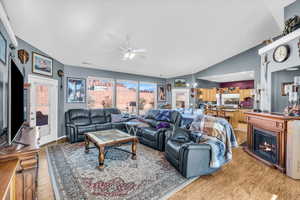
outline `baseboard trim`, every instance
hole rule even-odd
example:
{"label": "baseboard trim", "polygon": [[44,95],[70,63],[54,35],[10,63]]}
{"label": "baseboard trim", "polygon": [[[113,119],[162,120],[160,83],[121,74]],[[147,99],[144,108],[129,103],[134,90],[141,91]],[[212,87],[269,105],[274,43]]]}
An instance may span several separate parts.
{"label": "baseboard trim", "polygon": [[52,144],[60,142],[64,142],[67,141],[67,136],[62,136],[60,137],[59,137],[56,139],[52,141],[45,144],[41,145],[41,147],[47,146]]}
{"label": "baseboard trim", "polygon": [[65,135],[60,137],[59,137],[55,140],[58,141],[63,140],[67,138],[67,136]]}

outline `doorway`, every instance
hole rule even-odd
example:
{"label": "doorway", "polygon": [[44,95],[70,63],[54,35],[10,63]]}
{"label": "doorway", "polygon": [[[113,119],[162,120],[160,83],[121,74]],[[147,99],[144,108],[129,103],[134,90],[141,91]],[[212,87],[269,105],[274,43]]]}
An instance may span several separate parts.
{"label": "doorway", "polygon": [[173,109],[180,108],[189,108],[189,89],[173,89],[172,92],[172,107]]}
{"label": "doorway", "polygon": [[40,145],[46,144],[56,140],[57,138],[57,129],[58,107],[58,81],[53,79],[46,78],[33,75],[28,75],[28,81],[30,84],[30,127],[36,127],[39,133],[40,139]]}

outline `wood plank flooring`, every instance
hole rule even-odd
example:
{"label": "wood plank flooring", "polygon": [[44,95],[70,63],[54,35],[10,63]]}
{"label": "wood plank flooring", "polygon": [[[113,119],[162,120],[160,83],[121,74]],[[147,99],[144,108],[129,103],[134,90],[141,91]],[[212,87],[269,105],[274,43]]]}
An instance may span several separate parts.
{"label": "wood plank flooring", "polygon": [[[201,177],[183,189],[179,191],[169,198],[171,200],[300,200],[300,180],[294,180],[282,174],[278,171],[267,166],[246,154],[240,147],[233,150],[233,160],[222,168],[221,170],[211,175]],[[40,162],[38,192],[38,200],[50,200],[54,199],[50,180],[48,170],[46,155],[43,148],[40,155]],[[236,132],[239,144],[240,143],[244,142],[247,134],[243,132]]]}

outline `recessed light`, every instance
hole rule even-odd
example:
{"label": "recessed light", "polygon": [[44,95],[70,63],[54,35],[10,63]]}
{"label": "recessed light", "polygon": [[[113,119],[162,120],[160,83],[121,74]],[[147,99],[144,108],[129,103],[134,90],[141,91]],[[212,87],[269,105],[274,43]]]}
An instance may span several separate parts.
{"label": "recessed light", "polygon": [[294,67],[292,68],[287,68],[286,71],[295,71],[300,70],[298,68]]}

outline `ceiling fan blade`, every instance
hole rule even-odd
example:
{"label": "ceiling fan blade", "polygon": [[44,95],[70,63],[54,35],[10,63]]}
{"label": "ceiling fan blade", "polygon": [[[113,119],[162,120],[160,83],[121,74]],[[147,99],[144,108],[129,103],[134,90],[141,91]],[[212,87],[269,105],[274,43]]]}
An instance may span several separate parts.
{"label": "ceiling fan blade", "polygon": [[145,49],[133,49],[133,51],[131,52],[136,53],[146,53],[148,51]]}
{"label": "ceiling fan blade", "polygon": [[125,43],[127,48],[131,47],[130,46],[130,37],[127,33],[126,38],[126,42]]}

